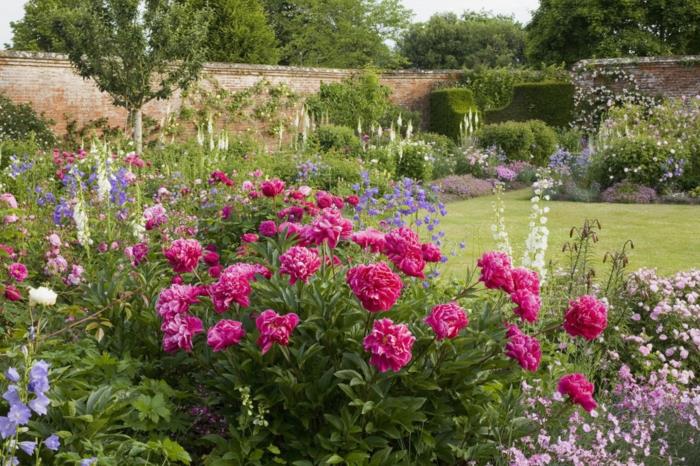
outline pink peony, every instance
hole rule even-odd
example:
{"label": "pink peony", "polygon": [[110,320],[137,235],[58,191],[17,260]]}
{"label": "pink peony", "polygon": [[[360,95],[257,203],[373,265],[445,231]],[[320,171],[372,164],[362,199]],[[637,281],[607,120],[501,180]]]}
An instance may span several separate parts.
{"label": "pink peony", "polygon": [[217,279],[219,278],[224,268],[220,265],[214,265],[208,269],[208,273],[210,277]]}
{"label": "pink peony", "polygon": [[394,324],[393,321],[387,318],[375,320],[372,330],[364,339],[363,344],[365,351],[371,353],[370,362],[378,371],[383,372],[390,370],[397,372],[409,363],[412,357],[412,348],[415,341],[415,338],[405,324]]}
{"label": "pink peony", "polygon": [[75,264],[71,265],[71,273],[63,280],[67,285],[78,286],[82,281],[82,276],[84,272],[84,268],[82,266]]}
{"label": "pink peony", "polygon": [[214,251],[207,251],[204,255],[203,257],[206,264],[210,266],[214,266],[218,264],[219,262],[219,254]]}
{"label": "pink peony", "polygon": [[519,267],[511,269],[511,274],[513,281],[513,287],[514,291],[522,290],[526,290],[533,294],[540,295],[540,285],[537,272],[531,270],[523,267]]}
{"label": "pink peony", "polygon": [[263,354],[267,353],[271,348],[274,343],[287,346],[292,332],[299,322],[298,314],[290,313],[283,316],[273,310],[269,309],[260,314],[256,320],[256,326],[260,334],[257,343],[261,349]]}
{"label": "pink peony", "polygon": [[296,235],[302,231],[302,227],[299,224],[291,222],[284,222],[279,225],[278,230],[279,233],[285,233],[285,238],[289,238],[292,236]]}
{"label": "pink peony", "polygon": [[315,196],[316,198],[316,205],[321,209],[330,208],[328,207],[333,207],[334,203],[333,202],[333,196],[325,191],[318,191]]}
{"label": "pink peony", "polygon": [[290,276],[290,285],[294,285],[299,280],[307,284],[309,279],[320,268],[321,264],[317,251],[301,246],[294,246],[280,256],[280,274],[286,274]]}
{"label": "pink peony", "polygon": [[4,193],[0,195],[0,202],[3,202],[8,205],[8,207],[12,209],[16,209],[18,208],[18,204],[13,194],[9,193]]}
{"label": "pink peony", "polygon": [[198,241],[193,239],[176,239],[164,253],[166,258],[170,263],[176,273],[185,273],[194,271],[202,255],[202,247]]}
{"label": "pink peony", "polygon": [[272,274],[265,266],[258,264],[238,263],[230,266],[226,269],[229,273],[233,273],[240,274],[244,276],[251,281],[256,281],[256,275],[260,275],[267,279],[271,278]]}
{"label": "pink peony", "polygon": [[581,405],[588,413],[597,407],[597,403],[593,397],[594,385],[586,379],[585,375],[578,373],[566,375],[559,380],[558,387],[559,394],[568,395],[573,403]]}
{"label": "pink peony", "polygon": [[350,205],[354,207],[356,207],[359,203],[359,197],[356,195],[350,195],[345,198],[345,201]]}
{"label": "pink peony", "polygon": [[8,266],[8,272],[11,277],[18,282],[22,282],[26,279],[28,275],[28,271],[25,265],[16,261]]}
{"label": "pink peony", "polygon": [[441,261],[442,257],[442,253],[439,247],[433,243],[424,243],[421,245],[422,255],[423,259],[427,262],[436,263]]}
{"label": "pink peony", "polygon": [[266,181],[261,184],[261,189],[264,196],[269,197],[275,197],[283,192],[285,187],[285,183],[279,179],[275,179],[273,180]]}
{"label": "pink peony", "polygon": [[460,331],[468,325],[468,317],[465,310],[455,301],[449,303],[436,305],[432,309],[430,314],[426,317],[425,321],[433,330],[438,340],[442,340],[447,338],[451,339],[457,337]]}
{"label": "pink peony", "polygon": [[244,337],[246,333],[241,322],[231,320],[223,319],[218,321],[215,325],[208,330],[207,335],[207,343],[212,349],[215,352],[221,351],[230,346],[239,344],[241,339]]}
{"label": "pink peony", "polygon": [[387,311],[395,304],[399,297],[403,286],[401,278],[390,269],[384,262],[366,265],[359,265],[348,270],[346,280],[353,292],[362,304],[364,308],[371,312],[376,312]]}
{"label": "pink peony", "polygon": [[569,302],[569,307],[565,315],[563,327],[572,337],[581,336],[589,341],[598,337],[604,331],[607,326],[607,308],[605,304],[594,297],[589,295],[585,295]]}
{"label": "pink peony", "polygon": [[516,325],[510,325],[507,334],[509,340],[505,347],[506,355],[511,358],[517,360],[522,368],[529,371],[534,372],[538,369],[541,359],[541,348],[537,339],[522,333]]}
{"label": "pink peony", "polygon": [[271,237],[277,235],[277,226],[275,222],[271,220],[267,220],[260,223],[259,232],[262,236]]}
{"label": "pink peony", "polygon": [[303,241],[308,244],[321,245],[325,240],[332,249],[336,247],[340,239],[349,239],[352,233],[352,222],[342,216],[339,210],[332,208],[328,208],[322,210],[314,219],[311,225],[305,226],[301,233]]}
{"label": "pink peony", "polygon": [[243,307],[247,307],[251,304],[249,296],[252,291],[248,277],[239,270],[235,269],[231,266],[222,271],[217,282],[209,286],[209,292],[216,312],[222,313],[229,309],[230,305],[234,302]]}
{"label": "pink peony", "polygon": [[137,267],[144,260],[148,253],[149,249],[148,245],[145,243],[138,243],[133,246],[126,247],[124,250],[125,255],[129,258],[132,266]]}
{"label": "pink peony", "polygon": [[5,287],[4,295],[5,299],[9,300],[10,301],[17,301],[22,299],[22,297],[20,291],[14,286],[9,285]]}
{"label": "pink peony", "polygon": [[165,208],[159,203],[144,210],[143,216],[146,221],[145,226],[146,230],[152,230],[166,223],[167,223],[168,219]]}
{"label": "pink peony", "polygon": [[387,256],[397,268],[407,275],[420,278],[425,278],[423,271],[425,263],[421,246],[418,236],[413,230],[405,227],[401,227],[392,231],[385,235],[385,245],[384,252]]}
{"label": "pink peony", "polygon": [[246,233],[241,236],[241,241],[244,243],[253,243],[257,242],[259,238],[257,234],[253,233]]}
{"label": "pink peony", "polygon": [[511,294],[511,299],[517,306],[514,310],[515,314],[519,316],[524,320],[528,322],[534,322],[537,320],[539,311],[541,307],[541,301],[539,296],[526,289],[519,289]]}
{"label": "pink peony", "polygon": [[174,352],[180,349],[190,352],[192,348],[192,339],[197,334],[203,332],[202,322],[199,318],[185,314],[176,314],[171,318],[164,321],[161,326],[163,334],[163,347],[165,352]]}
{"label": "pink peony", "polygon": [[501,289],[509,293],[513,292],[513,279],[511,273],[511,264],[508,255],[502,252],[485,252],[477,262],[477,264],[481,269],[480,282],[481,280],[488,289]]}
{"label": "pink peony", "polygon": [[188,312],[191,305],[197,303],[202,290],[198,287],[190,285],[173,284],[168,288],[162,290],[155,307],[158,314],[164,319],[170,319],[177,314],[184,314]]}
{"label": "pink peony", "polygon": [[231,215],[233,210],[231,206],[226,205],[221,209],[220,213],[220,217],[225,220],[229,219]]}
{"label": "pink peony", "polygon": [[354,242],[364,249],[368,249],[374,253],[382,252],[385,247],[385,234],[372,228],[368,228],[368,229],[354,233],[351,238],[353,242]]}

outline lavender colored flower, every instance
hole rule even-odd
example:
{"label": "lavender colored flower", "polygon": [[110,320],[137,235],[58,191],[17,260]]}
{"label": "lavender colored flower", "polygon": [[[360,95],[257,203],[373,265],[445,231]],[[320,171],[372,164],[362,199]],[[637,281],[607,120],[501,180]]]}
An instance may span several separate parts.
{"label": "lavender colored flower", "polygon": [[10,367],[5,372],[5,376],[7,380],[14,383],[19,382],[20,377],[18,372],[16,368]]}
{"label": "lavender colored flower", "polygon": [[26,454],[31,456],[33,454],[36,447],[37,443],[36,441],[20,441],[22,442],[18,442],[18,445],[21,450]]}
{"label": "lavender colored flower", "polygon": [[44,440],[43,443],[48,450],[57,451],[60,447],[60,441],[59,437],[55,434],[52,434]]}

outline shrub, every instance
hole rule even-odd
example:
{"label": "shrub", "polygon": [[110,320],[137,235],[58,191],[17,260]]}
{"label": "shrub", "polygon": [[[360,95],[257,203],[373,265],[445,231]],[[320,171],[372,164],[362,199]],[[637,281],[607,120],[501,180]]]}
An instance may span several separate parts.
{"label": "shrub", "polygon": [[530,126],[528,123],[520,122],[505,122],[503,123],[486,125],[477,131],[476,136],[480,146],[484,148],[493,147],[497,147],[501,149],[509,160],[530,160],[531,156],[531,150],[535,142],[535,138]]}
{"label": "shrub", "polygon": [[584,136],[581,130],[571,128],[556,128],[558,144],[561,148],[573,153],[579,153],[583,149],[582,145]]}
{"label": "shrub", "polygon": [[434,160],[431,147],[427,144],[419,142],[412,142],[408,141],[400,145],[399,154],[396,167],[396,178],[409,178],[420,181],[431,179],[432,169],[432,163]]}
{"label": "shrub", "polygon": [[454,174],[456,167],[457,160],[456,155],[457,146],[451,138],[440,134],[426,132],[417,134],[416,140],[427,143],[431,147],[433,160],[432,169],[432,177],[435,179]]}
{"label": "shrub", "polygon": [[612,140],[592,157],[592,168],[594,178],[605,188],[609,187],[616,183],[627,180],[644,186],[657,187],[663,183],[663,176],[665,172],[663,166],[667,161],[668,153],[660,150],[657,145],[658,141],[654,135],[640,135]]}
{"label": "shrub", "polygon": [[564,83],[547,82],[543,83],[525,83],[514,86],[512,100],[507,106],[484,113],[484,119],[486,123],[496,123],[506,121],[526,121],[536,119],[555,127],[567,127],[573,118],[574,99],[573,101],[574,88],[572,84]]}
{"label": "shrub", "polygon": [[435,183],[443,194],[450,196],[455,196],[461,198],[469,198],[487,195],[493,193],[493,182],[486,180],[476,178],[471,175],[462,175],[460,176],[454,175],[436,181]]}
{"label": "shrub", "polygon": [[346,153],[350,153],[357,152],[361,147],[360,141],[351,128],[344,126],[328,125],[324,125],[317,128],[314,134],[314,142],[319,145],[319,149],[325,152],[332,151],[338,151]]}
{"label": "shrub", "polygon": [[447,88],[433,91],[430,95],[430,131],[444,135],[449,137],[456,141],[460,139],[460,126],[464,120],[464,116],[471,111],[476,113],[477,109],[473,101],[473,95],[470,90],[462,88]]}
{"label": "shrub", "polygon": [[23,103],[17,104],[0,92],[0,144],[9,141],[17,141],[29,139],[33,139],[41,148],[48,148],[55,144],[56,139],[50,127],[52,122],[44,118],[43,115],[37,115],[30,104]]}
{"label": "shrub", "polygon": [[604,202],[617,203],[626,203],[647,204],[655,202],[657,198],[656,191],[652,188],[638,185],[625,181],[623,181],[612,186],[603,191],[601,198]]}
{"label": "shrub", "polygon": [[545,123],[539,120],[532,120],[527,122],[533,134],[534,142],[532,149],[533,162],[535,165],[542,166],[546,164],[549,160],[550,155],[556,150],[557,144],[557,136],[555,131]]}

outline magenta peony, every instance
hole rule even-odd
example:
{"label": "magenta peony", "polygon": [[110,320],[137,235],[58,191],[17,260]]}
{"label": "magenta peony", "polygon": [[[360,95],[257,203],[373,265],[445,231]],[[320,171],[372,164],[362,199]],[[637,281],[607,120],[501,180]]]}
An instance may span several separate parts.
{"label": "magenta peony", "polygon": [[208,290],[213,303],[214,309],[217,313],[222,313],[228,310],[232,303],[234,302],[243,307],[248,307],[250,304],[250,294],[252,290],[250,284],[248,275],[234,265],[226,268],[221,273],[217,282],[209,286]]}
{"label": "magenta peony", "polygon": [[274,179],[272,180],[266,181],[261,184],[261,191],[265,197],[275,197],[283,192],[285,188],[285,184],[282,180],[278,179]]}
{"label": "magenta peony", "polygon": [[427,262],[436,263],[441,261],[442,257],[442,253],[439,247],[433,243],[424,243],[421,245],[422,255],[423,259]]}
{"label": "magenta peony", "polygon": [[515,314],[519,316],[524,320],[531,323],[536,321],[541,307],[541,301],[539,295],[525,289],[519,289],[511,294],[511,299],[517,306],[514,310]]}
{"label": "magenta peony", "polygon": [[456,302],[451,302],[444,304],[440,304],[433,307],[430,314],[426,317],[425,321],[433,330],[438,340],[442,340],[447,338],[451,339],[457,337],[460,331],[468,325],[468,318],[465,310]]}
{"label": "magenta peony", "polygon": [[422,248],[417,234],[412,230],[406,227],[402,227],[392,231],[385,235],[385,245],[384,252],[387,256],[397,268],[407,275],[420,278],[425,278],[423,271],[425,265]]}
{"label": "magenta peony", "polygon": [[275,222],[271,220],[267,220],[260,223],[259,229],[259,233],[263,236],[270,237],[277,235],[277,226]]}
{"label": "magenta peony", "polygon": [[371,312],[376,312],[387,311],[395,304],[399,297],[403,286],[401,278],[390,269],[384,262],[366,265],[359,265],[348,270],[346,280],[353,292],[362,304],[364,308]]}
{"label": "magenta peony", "polygon": [[163,349],[167,352],[174,352],[180,349],[190,352],[192,348],[192,339],[197,334],[203,332],[202,322],[199,318],[185,314],[176,314],[170,319],[165,320],[161,325],[161,329],[164,333],[163,338]]}
{"label": "magenta peony", "polygon": [[298,314],[290,313],[283,316],[273,310],[269,309],[260,314],[256,320],[256,326],[260,334],[257,343],[261,349],[263,354],[267,353],[271,348],[274,343],[287,346],[292,332],[299,322]]}
{"label": "magenta peony", "polygon": [[537,339],[525,334],[514,324],[508,327],[507,336],[509,340],[505,347],[505,351],[507,356],[517,361],[523,369],[534,372],[538,369],[541,359],[541,348]]}
{"label": "magenta peony", "polygon": [[536,272],[523,267],[519,267],[511,269],[511,274],[513,281],[513,287],[514,291],[522,290],[526,290],[533,294],[540,295],[540,287],[539,278]]}
{"label": "magenta peony", "polygon": [[218,264],[219,262],[219,256],[217,252],[213,251],[208,251],[204,254],[203,259],[204,257],[204,262],[209,266],[214,266]]}
{"label": "magenta peony", "polygon": [[606,304],[589,295],[585,295],[569,302],[569,307],[565,315],[563,327],[572,337],[581,336],[589,341],[598,337],[604,331],[607,326],[607,309]]}
{"label": "magenta peony", "polygon": [[326,241],[331,249],[336,247],[340,239],[349,239],[352,233],[352,222],[342,216],[339,210],[332,208],[328,208],[322,210],[314,219],[312,223],[304,227],[301,233],[302,239],[305,243],[319,245]]}
{"label": "magenta peony", "polygon": [[176,273],[185,273],[194,271],[202,255],[202,247],[198,241],[193,239],[176,239],[164,253],[166,258],[170,263]]}
{"label": "magenta peony", "polygon": [[510,294],[513,290],[513,279],[511,273],[511,264],[508,255],[502,252],[485,252],[477,262],[477,264],[481,269],[480,282],[481,280],[488,289],[501,289]]}
{"label": "magenta peony", "polygon": [[597,403],[593,397],[594,385],[586,379],[585,375],[578,373],[566,375],[559,380],[558,387],[559,394],[568,395],[573,403],[581,405],[588,413],[597,407]]}
{"label": "magenta peony", "polygon": [[4,295],[5,299],[6,299],[10,301],[18,301],[22,299],[22,296],[20,292],[15,286],[9,285],[5,287]]}
{"label": "magenta peony", "polygon": [[301,246],[294,246],[280,256],[280,274],[286,274],[290,276],[290,285],[294,285],[298,280],[308,284],[309,278],[320,268],[321,264],[317,251]]}
{"label": "magenta peony", "polygon": [[28,271],[25,265],[16,261],[8,266],[8,273],[15,281],[20,282],[24,281],[28,275]]}
{"label": "magenta peony", "polygon": [[257,234],[253,233],[246,233],[241,236],[241,241],[244,243],[253,243],[257,242],[259,238]]}
{"label": "magenta peony", "polygon": [[126,247],[124,250],[125,255],[129,258],[132,266],[137,267],[144,260],[148,253],[149,249],[148,245],[145,243],[138,243],[133,246]]}
{"label": "magenta peony", "polygon": [[364,249],[368,249],[372,252],[376,253],[384,251],[385,245],[385,234],[372,228],[368,228],[368,229],[354,233],[351,238],[353,242],[354,242]]}
{"label": "magenta peony", "polygon": [[143,215],[145,221],[145,226],[146,230],[152,230],[166,223],[167,223],[168,219],[165,208],[160,204],[155,204],[155,205],[145,209]]}
{"label": "magenta peony", "polygon": [[188,312],[190,305],[197,303],[202,290],[198,287],[190,285],[173,284],[168,288],[162,290],[156,303],[156,312],[164,319],[169,319],[178,314],[184,314]]}
{"label": "magenta peony", "polygon": [[405,324],[394,324],[393,321],[387,318],[375,320],[372,330],[364,339],[363,344],[365,351],[371,353],[370,362],[379,372],[385,372],[389,370],[396,372],[409,363],[412,357],[412,348],[415,341],[415,338]]}
{"label": "magenta peony", "polygon": [[239,344],[240,340],[244,337],[246,333],[241,322],[232,320],[223,319],[218,321],[215,325],[208,330],[207,335],[207,343],[212,349],[215,352],[221,351],[230,346]]}

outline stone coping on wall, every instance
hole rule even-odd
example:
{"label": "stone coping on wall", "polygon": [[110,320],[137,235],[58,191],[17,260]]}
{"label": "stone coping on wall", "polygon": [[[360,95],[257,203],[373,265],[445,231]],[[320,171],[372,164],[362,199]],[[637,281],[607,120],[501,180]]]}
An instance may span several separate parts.
{"label": "stone coping on wall", "polygon": [[664,56],[642,57],[611,58],[597,59],[588,59],[577,61],[572,68],[592,66],[598,66],[633,65],[643,65],[647,64],[652,65],[675,65],[685,63],[696,63],[700,64],[700,55],[686,55],[684,56]]}

